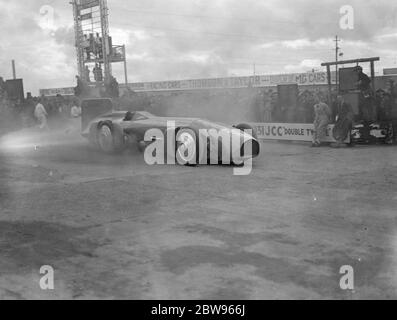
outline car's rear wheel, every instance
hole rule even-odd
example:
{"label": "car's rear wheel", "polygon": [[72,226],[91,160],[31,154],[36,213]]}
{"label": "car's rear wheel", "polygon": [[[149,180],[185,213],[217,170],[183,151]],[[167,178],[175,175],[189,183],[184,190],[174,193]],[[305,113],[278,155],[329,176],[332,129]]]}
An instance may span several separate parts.
{"label": "car's rear wheel", "polygon": [[176,141],[176,160],[178,164],[190,166],[194,166],[198,165],[199,155],[198,141],[197,136],[194,130],[187,128],[182,128],[177,132]]}
{"label": "car's rear wheel", "polygon": [[97,137],[98,145],[101,150],[106,153],[114,153],[121,152],[124,148],[125,142],[124,135],[113,127],[112,125],[106,123],[101,125],[98,130]]}
{"label": "car's rear wheel", "polygon": [[246,131],[251,132],[251,136],[256,139],[257,139],[257,135],[255,131],[252,126],[251,126],[247,124],[240,124],[234,127],[240,130],[245,132]]}

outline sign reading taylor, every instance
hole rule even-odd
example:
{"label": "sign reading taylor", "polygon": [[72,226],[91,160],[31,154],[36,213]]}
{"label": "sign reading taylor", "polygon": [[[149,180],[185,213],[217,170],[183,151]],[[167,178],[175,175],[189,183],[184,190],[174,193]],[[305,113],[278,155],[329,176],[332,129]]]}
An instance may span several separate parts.
{"label": "sign reading taylor", "polygon": [[[192,90],[207,89],[250,88],[273,87],[284,84],[298,84],[299,86],[316,85],[327,85],[327,76],[326,72],[311,72],[309,73],[288,74],[276,75],[250,76],[238,77],[205,79],[187,80],[164,81],[133,83],[126,85],[120,85],[120,91],[123,91],[127,87],[132,90],[138,92],[163,91]],[[64,95],[70,95],[73,89],[71,88],[45,89],[40,90],[40,93],[46,96],[54,95],[54,92]],[[335,73],[332,73],[332,81],[334,84]]]}

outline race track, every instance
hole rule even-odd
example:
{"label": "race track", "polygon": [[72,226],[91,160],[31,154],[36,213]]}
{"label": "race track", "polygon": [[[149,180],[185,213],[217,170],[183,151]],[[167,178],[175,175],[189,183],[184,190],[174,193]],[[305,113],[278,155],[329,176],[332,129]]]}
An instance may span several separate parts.
{"label": "race track", "polygon": [[[0,299],[295,299],[338,299],[397,298],[397,173],[397,148],[388,146],[369,146],[350,149],[312,149],[303,144],[263,142],[261,156],[254,160],[254,171],[248,176],[233,176],[233,168],[226,166],[201,166],[196,168],[176,166],[147,166],[138,152],[129,152],[116,156],[105,155],[89,149],[73,124],[69,127],[40,134],[35,128],[0,137]],[[55,269],[55,291],[42,291],[39,286],[40,268],[45,264]],[[345,265],[353,266],[355,274],[355,291],[341,291],[339,269]]]}

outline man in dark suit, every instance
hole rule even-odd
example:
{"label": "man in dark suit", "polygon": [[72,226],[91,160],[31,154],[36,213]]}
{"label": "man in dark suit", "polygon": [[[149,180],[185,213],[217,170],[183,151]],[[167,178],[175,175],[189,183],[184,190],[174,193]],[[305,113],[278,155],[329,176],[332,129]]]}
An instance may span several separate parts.
{"label": "man in dark suit", "polygon": [[346,101],[343,96],[339,95],[337,98],[337,120],[333,132],[334,137],[337,142],[336,146],[339,147],[343,145],[345,141],[349,136],[353,126],[354,114],[352,106]]}

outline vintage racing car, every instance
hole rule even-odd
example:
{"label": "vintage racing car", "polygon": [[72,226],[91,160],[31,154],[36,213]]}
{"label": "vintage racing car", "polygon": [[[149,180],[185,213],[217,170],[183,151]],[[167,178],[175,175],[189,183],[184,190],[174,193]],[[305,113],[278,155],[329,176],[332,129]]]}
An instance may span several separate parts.
{"label": "vintage racing car", "polygon": [[[113,153],[122,151],[130,145],[136,145],[140,151],[144,152],[148,146],[159,140],[163,140],[166,151],[166,156],[170,156],[169,152],[170,136],[174,144],[171,151],[178,161],[178,163],[190,165],[213,163],[232,164],[242,164],[247,160],[257,157],[260,152],[260,146],[252,127],[246,124],[231,126],[196,118],[158,117],[144,111],[113,111],[113,105],[111,99],[91,99],[82,101],[82,135],[89,140],[92,145],[106,153]],[[163,134],[151,136],[150,132],[154,130]],[[227,139],[224,134],[229,135]]]}

